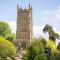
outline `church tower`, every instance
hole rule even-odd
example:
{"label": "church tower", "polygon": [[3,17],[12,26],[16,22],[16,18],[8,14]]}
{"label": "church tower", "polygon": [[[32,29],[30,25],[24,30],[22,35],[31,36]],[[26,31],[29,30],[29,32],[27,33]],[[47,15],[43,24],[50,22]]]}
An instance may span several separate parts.
{"label": "church tower", "polygon": [[31,42],[32,38],[32,32],[33,34],[32,30],[33,32],[32,26],[33,26],[32,22],[33,24],[32,19],[32,5],[31,7],[29,3],[29,8],[22,9],[24,8],[18,6],[20,5],[17,5],[17,24],[16,37],[18,43],[20,47],[21,48],[25,48],[29,46]]}

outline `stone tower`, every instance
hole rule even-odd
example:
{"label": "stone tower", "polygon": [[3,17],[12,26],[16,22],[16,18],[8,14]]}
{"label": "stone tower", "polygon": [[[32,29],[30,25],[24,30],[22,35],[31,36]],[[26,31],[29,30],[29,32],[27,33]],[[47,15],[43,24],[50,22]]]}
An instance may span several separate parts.
{"label": "stone tower", "polygon": [[24,9],[18,6],[20,5],[17,5],[17,25],[16,38],[18,43],[20,47],[21,48],[25,48],[29,46],[31,42],[32,38],[32,29],[33,31],[32,26],[33,25],[32,22],[33,24],[32,19],[32,5],[31,7],[29,3],[29,8],[25,9],[27,8]]}

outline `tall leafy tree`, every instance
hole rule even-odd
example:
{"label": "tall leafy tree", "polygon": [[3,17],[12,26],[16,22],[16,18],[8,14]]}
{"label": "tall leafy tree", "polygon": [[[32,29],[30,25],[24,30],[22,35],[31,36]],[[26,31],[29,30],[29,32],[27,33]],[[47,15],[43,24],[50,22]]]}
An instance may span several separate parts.
{"label": "tall leafy tree", "polygon": [[44,28],[43,31],[44,33],[48,32],[49,36],[49,40],[50,39],[55,42],[56,39],[59,39],[59,34],[55,32],[51,26],[47,24]]}
{"label": "tall leafy tree", "polygon": [[14,40],[16,37],[14,33],[9,33],[8,35],[7,33],[6,39],[12,42],[14,42]]}
{"label": "tall leafy tree", "polygon": [[4,22],[0,22],[0,36],[6,37],[5,36],[9,33],[11,33],[11,31],[8,24]]}
{"label": "tall leafy tree", "polygon": [[4,22],[0,22],[0,36],[2,36],[6,38],[8,40],[12,42],[13,42],[13,41],[15,38],[15,34],[12,33],[8,24],[9,23]]}

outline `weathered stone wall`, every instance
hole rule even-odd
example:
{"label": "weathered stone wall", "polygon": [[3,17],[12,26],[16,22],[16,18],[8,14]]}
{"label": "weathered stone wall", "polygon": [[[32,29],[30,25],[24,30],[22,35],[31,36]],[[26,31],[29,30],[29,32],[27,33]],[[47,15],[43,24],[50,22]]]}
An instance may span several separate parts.
{"label": "weathered stone wall", "polygon": [[32,39],[32,7],[27,8],[29,9],[24,9],[17,7],[17,26],[16,37],[17,41],[20,46],[20,47],[24,48],[25,47],[26,48],[29,44],[30,46],[30,43]]}

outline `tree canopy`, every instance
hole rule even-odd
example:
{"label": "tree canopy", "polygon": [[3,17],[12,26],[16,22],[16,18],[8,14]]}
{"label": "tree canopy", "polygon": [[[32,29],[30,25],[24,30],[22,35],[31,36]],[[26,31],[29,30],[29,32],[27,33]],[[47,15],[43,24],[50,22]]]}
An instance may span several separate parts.
{"label": "tree canopy", "polygon": [[44,53],[45,50],[44,50],[42,42],[39,40],[35,40],[37,41],[32,41],[31,45],[27,48],[26,53],[24,55],[22,60],[46,60],[46,57]]}
{"label": "tree canopy", "polygon": [[11,31],[8,24],[4,22],[0,22],[0,36],[6,37],[5,36],[9,33],[11,33]]}
{"label": "tree canopy", "polygon": [[55,42],[56,39],[59,39],[59,34],[55,32],[51,26],[47,24],[44,28],[43,31],[44,32],[46,33],[47,31],[49,35],[49,39],[50,39]]}
{"label": "tree canopy", "polygon": [[12,42],[15,42],[13,41],[16,37],[14,33],[9,33],[8,35],[7,33],[6,39]]}
{"label": "tree canopy", "polygon": [[10,28],[8,24],[9,23],[4,22],[0,22],[0,36],[3,36],[4,37],[8,40],[12,42],[13,42],[13,41],[15,38],[15,34],[11,32]]}
{"label": "tree canopy", "polygon": [[13,59],[14,58],[16,54],[16,50],[13,44],[14,43],[9,42],[9,41],[2,37],[0,37],[0,60],[7,60],[7,58],[9,58]]}
{"label": "tree canopy", "polygon": [[55,43],[51,40],[49,39],[47,42],[46,47],[50,48],[51,50],[51,52],[55,52],[56,54],[57,50],[57,47]]}

